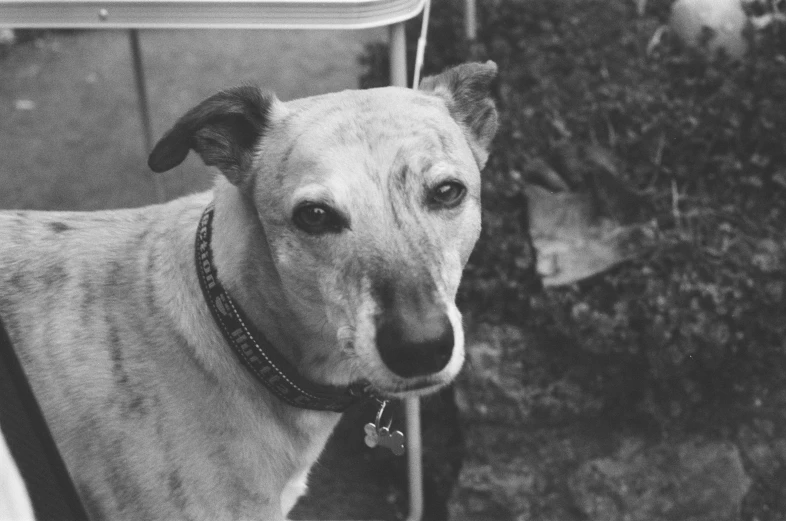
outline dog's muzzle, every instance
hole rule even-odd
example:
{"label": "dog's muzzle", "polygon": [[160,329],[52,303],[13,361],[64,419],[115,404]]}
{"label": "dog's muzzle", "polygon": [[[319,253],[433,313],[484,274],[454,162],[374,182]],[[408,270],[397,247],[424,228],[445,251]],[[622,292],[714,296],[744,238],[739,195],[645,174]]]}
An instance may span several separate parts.
{"label": "dog's muzzle", "polygon": [[397,290],[392,298],[386,299],[388,304],[376,318],[376,343],[382,360],[389,369],[398,376],[407,378],[439,373],[448,364],[452,356],[455,341],[453,328],[446,312],[440,304],[432,301],[431,292],[425,292],[420,289]]}

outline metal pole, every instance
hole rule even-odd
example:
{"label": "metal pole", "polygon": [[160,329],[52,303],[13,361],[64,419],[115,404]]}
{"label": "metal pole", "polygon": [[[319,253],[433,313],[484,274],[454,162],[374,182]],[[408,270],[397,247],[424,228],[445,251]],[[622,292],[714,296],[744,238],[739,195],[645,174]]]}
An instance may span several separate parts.
{"label": "metal pole", "polygon": [[[406,423],[407,454],[409,477],[409,513],[406,521],[421,521],[423,513],[422,451],[420,417],[420,406],[419,397],[405,399]],[[392,86],[407,87],[406,39],[404,22],[390,26],[389,38],[390,76]]]}
{"label": "metal pole", "polygon": [[475,41],[477,37],[477,28],[476,5],[476,0],[465,0],[465,15],[464,19],[465,23],[465,31],[466,37],[469,42]]}
{"label": "metal pole", "polygon": [[[138,102],[144,140],[145,152],[148,155],[152,150],[152,129],[149,112],[149,106],[140,45],[138,30],[133,29],[129,30],[130,43]],[[161,176],[154,173],[152,177],[158,202],[162,203],[166,201],[166,195]]]}
{"label": "metal pole", "polygon": [[405,399],[406,415],[406,435],[408,448],[407,452],[409,476],[409,513],[406,521],[421,521],[423,514],[423,482],[422,459],[422,442],[420,416],[420,402],[418,397]]}
{"label": "metal pole", "polygon": [[405,27],[404,22],[390,26],[389,36],[390,74],[391,85],[403,87],[407,87],[407,67]]}

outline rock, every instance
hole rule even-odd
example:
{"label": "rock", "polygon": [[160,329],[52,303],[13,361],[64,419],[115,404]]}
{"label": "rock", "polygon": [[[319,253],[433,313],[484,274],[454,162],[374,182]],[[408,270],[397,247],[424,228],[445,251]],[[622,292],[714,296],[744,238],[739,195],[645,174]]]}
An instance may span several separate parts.
{"label": "rock", "polygon": [[[593,379],[592,367],[583,369],[577,352],[566,347],[563,355],[555,354],[556,347],[516,326],[468,325],[467,364],[455,384],[455,397],[464,437],[465,455],[459,476],[448,503],[449,520],[458,521],[727,521],[739,519],[742,501],[751,485],[738,447],[729,443],[709,441],[697,435],[675,444],[656,443],[603,415],[606,396],[596,396],[587,382]],[[741,433],[740,438],[746,460],[762,464],[767,472],[780,471],[779,458],[786,458],[786,445]]]}
{"label": "rock", "polygon": [[527,496],[531,494],[534,478],[520,458],[515,458],[496,465],[490,464],[471,466],[461,475],[462,497],[461,504],[466,506],[460,509],[455,507],[451,513],[452,519],[480,519],[485,518],[498,520],[501,515],[515,518],[526,516],[530,513],[530,506]]}
{"label": "rock", "polygon": [[614,456],[587,461],[570,478],[569,485],[575,504],[591,521],[731,521],[739,519],[742,500],[752,482],[745,472],[738,448],[728,443],[690,440],[677,445],[663,443],[647,448],[642,440],[627,439]]}
{"label": "rock", "polygon": [[570,498],[562,486],[557,485],[564,477],[566,468],[574,468],[580,461],[598,450],[594,442],[579,434],[580,429],[511,429],[504,426],[484,424],[474,424],[465,431],[468,453],[448,507],[450,521],[578,521]]}
{"label": "rock", "polygon": [[[673,5],[670,22],[670,28],[689,46],[699,46],[706,41],[710,50],[724,49],[731,57],[739,59],[743,57],[747,49],[747,44],[742,32],[749,23],[748,19],[742,7],[740,0],[679,0]],[[708,29],[710,34],[704,34]]]}
{"label": "rock", "polygon": [[533,341],[522,329],[512,326],[488,326],[482,325],[470,334],[467,341],[467,357],[466,364],[455,384],[456,403],[462,420],[501,423],[508,425],[526,425],[531,423],[534,415],[543,420],[546,414],[551,420],[572,418],[578,415],[592,414],[601,408],[601,402],[591,394],[583,391],[573,374],[555,369],[548,362],[542,343]]}
{"label": "rock", "polygon": [[[533,338],[518,327],[481,325],[468,328],[471,332],[467,340],[467,362],[454,386],[457,407],[463,427],[465,452],[463,464],[448,507],[451,519],[457,521],[512,521],[536,519],[540,521],[572,521],[570,498],[564,494],[553,495],[547,492],[549,484],[560,479],[566,466],[573,468],[598,451],[594,448],[595,439],[581,436],[582,422],[573,423],[578,418],[595,415],[602,405],[592,394],[583,390],[565,365],[548,363],[545,354],[549,346]],[[571,435],[566,435],[562,429],[532,429],[541,421],[570,424]],[[544,510],[551,512],[552,517],[546,516]]]}

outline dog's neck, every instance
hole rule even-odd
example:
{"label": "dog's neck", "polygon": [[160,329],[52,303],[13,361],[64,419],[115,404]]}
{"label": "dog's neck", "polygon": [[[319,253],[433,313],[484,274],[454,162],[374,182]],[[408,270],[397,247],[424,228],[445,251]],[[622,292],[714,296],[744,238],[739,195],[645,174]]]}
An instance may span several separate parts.
{"label": "dog's neck", "polygon": [[[325,319],[308,323],[300,319],[293,311],[287,300],[260,221],[253,203],[234,186],[220,178],[214,189],[215,212],[212,238],[215,261],[222,284],[266,338],[293,366],[312,370],[301,375],[321,384],[346,385],[350,382],[336,379],[329,371],[321,372],[319,367],[302,361],[311,352],[324,352],[328,349],[335,349],[336,332]],[[232,212],[222,212],[221,208],[234,208]]]}

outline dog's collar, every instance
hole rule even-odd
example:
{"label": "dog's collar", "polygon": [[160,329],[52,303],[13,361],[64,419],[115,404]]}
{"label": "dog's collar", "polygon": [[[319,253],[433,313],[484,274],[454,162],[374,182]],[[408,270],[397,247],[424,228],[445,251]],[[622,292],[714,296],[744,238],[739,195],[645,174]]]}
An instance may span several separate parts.
{"label": "dog's collar", "polygon": [[203,294],[212,314],[224,337],[243,364],[270,392],[287,404],[304,409],[341,412],[353,405],[364,401],[373,396],[368,384],[358,384],[346,387],[327,386],[314,383],[300,376],[295,368],[254,327],[220,283],[214,263],[210,244],[212,232],[211,227],[214,211],[213,202],[205,210],[200,221],[196,237],[196,267]]}

